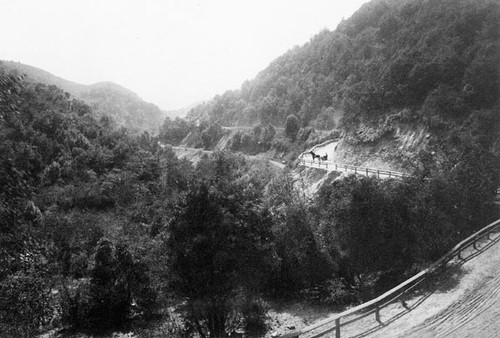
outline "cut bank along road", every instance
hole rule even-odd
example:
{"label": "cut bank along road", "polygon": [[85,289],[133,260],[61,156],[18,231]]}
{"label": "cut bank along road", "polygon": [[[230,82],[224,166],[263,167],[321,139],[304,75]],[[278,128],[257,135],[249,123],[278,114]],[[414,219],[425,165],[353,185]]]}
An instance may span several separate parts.
{"label": "cut bank along road", "polygon": [[[299,156],[299,165],[311,168],[322,169],[321,170],[343,172],[353,174],[358,174],[368,176],[375,176],[379,178],[402,178],[410,175],[400,172],[384,169],[364,167],[334,162],[328,159],[334,159],[338,142],[337,138],[312,147],[310,150],[306,151]],[[310,152],[312,151],[321,158],[313,158]]]}

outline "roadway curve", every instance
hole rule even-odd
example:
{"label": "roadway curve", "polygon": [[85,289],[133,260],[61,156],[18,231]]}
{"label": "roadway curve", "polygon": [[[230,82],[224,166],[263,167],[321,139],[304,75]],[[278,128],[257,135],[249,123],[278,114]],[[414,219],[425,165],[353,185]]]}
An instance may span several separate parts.
{"label": "roadway curve", "polygon": [[[422,303],[419,309],[405,321],[414,324],[403,332],[399,332],[405,323],[399,323],[392,328],[389,325],[387,334],[380,333],[372,337],[380,337],[430,338],[439,337],[464,337],[477,338],[500,337],[500,245],[485,239],[479,249],[484,251],[469,250],[469,257],[479,254],[478,256],[463,263],[457,262],[455,266],[443,276],[441,282],[450,284],[443,290],[439,290],[439,284],[437,291]],[[497,233],[496,240],[500,239]]]}
{"label": "roadway curve", "polygon": [[[338,144],[338,140],[334,139],[315,146],[309,150],[302,153],[299,157],[299,165],[311,168],[315,168],[330,171],[344,172],[351,174],[359,174],[367,176],[375,176],[379,178],[401,178],[409,175],[404,173],[385,169],[375,168],[370,168],[357,166],[334,162],[336,149]],[[325,160],[313,159],[309,151],[312,151],[319,156],[328,158]]]}
{"label": "roadway curve", "polygon": [[[381,322],[376,322],[372,315],[357,322],[342,328],[341,337],[398,338],[425,338],[458,337],[481,338],[500,337],[500,243],[500,233],[491,235],[492,240],[485,239],[480,242],[477,250],[472,247],[464,251],[463,260],[453,260],[444,272],[430,280],[417,292],[406,299],[406,308],[399,303],[394,303],[381,310]],[[333,331],[321,337],[335,337],[335,331]]]}
{"label": "roadway curve", "polygon": [[[183,147],[177,146],[171,146],[172,149],[176,154],[179,158],[186,158],[195,164],[197,163],[202,154],[210,154],[214,152],[210,150],[206,150],[198,148]],[[285,169],[285,164],[271,159],[263,155],[245,155],[244,153],[245,158],[249,159],[267,161],[273,165],[281,170]],[[166,145],[159,143],[160,147],[164,148]]]}
{"label": "roadway curve", "polygon": [[[382,309],[380,313],[380,322],[375,321],[371,315],[357,322],[342,328],[341,337],[398,338],[427,338],[456,337],[481,338],[500,337],[500,243],[500,234],[492,234],[491,239],[484,239],[478,244],[477,248],[471,247],[462,253],[463,259],[450,262],[446,270],[438,276],[428,281],[427,286],[406,299],[406,308],[399,303],[394,303]],[[322,337],[335,337],[334,331]],[[195,149],[174,147],[178,150]],[[281,163],[275,162],[280,167]]]}

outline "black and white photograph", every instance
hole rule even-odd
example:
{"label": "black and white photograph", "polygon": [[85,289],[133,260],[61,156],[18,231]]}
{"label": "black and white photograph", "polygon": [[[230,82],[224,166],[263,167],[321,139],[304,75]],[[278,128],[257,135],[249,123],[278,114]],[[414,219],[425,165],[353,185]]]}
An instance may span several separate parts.
{"label": "black and white photograph", "polygon": [[500,0],[0,0],[0,338],[500,338],[500,26]]}

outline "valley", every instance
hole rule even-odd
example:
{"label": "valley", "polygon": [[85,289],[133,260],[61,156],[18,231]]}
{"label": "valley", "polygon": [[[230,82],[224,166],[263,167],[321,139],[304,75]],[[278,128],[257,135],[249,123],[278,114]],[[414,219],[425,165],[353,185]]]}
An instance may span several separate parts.
{"label": "valley", "polygon": [[[498,194],[500,175],[500,3],[496,0],[371,0],[332,30],[322,29],[302,45],[292,47],[238,87],[184,109],[170,110],[169,115],[123,86],[107,81],[85,86],[20,62],[0,61],[0,337],[151,337],[192,338],[433,337],[488,337],[500,335],[498,323],[500,248]],[[186,76],[154,91],[165,103],[184,99],[167,96],[177,87],[188,85],[193,94],[223,78],[204,78],[203,71],[216,66],[207,57],[224,55],[232,48],[213,50],[208,38],[215,34],[189,34],[177,28],[157,19],[154,32],[142,40],[127,31],[140,13],[131,9],[121,23],[99,38],[125,32],[120,41],[138,43],[148,56],[134,60],[127,43],[121,43],[116,63],[131,62],[122,76],[130,83],[153,82],[142,77],[173,66],[146,46],[150,38],[161,40],[169,32],[183,38],[183,48],[158,47],[194,64],[174,64]],[[88,60],[114,51],[103,46],[89,49]],[[205,13],[201,10],[188,21],[193,26]],[[199,43],[205,50],[194,53],[188,52]],[[252,42],[242,34],[234,42]],[[210,16],[203,27],[213,23]]]}

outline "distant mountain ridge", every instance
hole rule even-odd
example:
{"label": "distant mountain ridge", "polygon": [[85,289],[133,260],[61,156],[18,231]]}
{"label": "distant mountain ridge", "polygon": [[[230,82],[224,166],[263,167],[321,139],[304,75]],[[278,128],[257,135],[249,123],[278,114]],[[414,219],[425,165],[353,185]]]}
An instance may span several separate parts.
{"label": "distant mountain ridge", "polygon": [[57,76],[39,68],[18,62],[8,61],[0,61],[0,67],[4,68],[8,71],[14,71],[26,75],[26,81],[34,83],[42,83],[48,85],[54,85],[64,90],[76,98],[80,99],[87,103],[98,116],[102,116],[107,115],[112,117],[118,126],[123,126],[133,131],[137,132],[148,131],[154,133],[158,133],[158,127],[163,121],[165,115],[158,107],[141,99],[136,93],[122,86],[112,82],[106,81],[88,85],[80,84]]}
{"label": "distant mountain ridge", "polygon": [[177,117],[182,118],[186,117],[190,110],[203,103],[205,102],[203,101],[199,101],[182,108],[169,110],[164,111],[165,115],[172,119]]}
{"label": "distant mountain ridge", "polygon": [[55,85],[60,88],[74,96],[78,96],[87,89],[88,86],[67,80],[60,77],[54,75],[42,69],[29,65],[18,62],[1,60],[1,64],[5,69],[10,71],[14,70],[18,72],[27,76],[27,81],[37,83],[43,83],[49,85]]}

